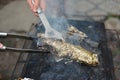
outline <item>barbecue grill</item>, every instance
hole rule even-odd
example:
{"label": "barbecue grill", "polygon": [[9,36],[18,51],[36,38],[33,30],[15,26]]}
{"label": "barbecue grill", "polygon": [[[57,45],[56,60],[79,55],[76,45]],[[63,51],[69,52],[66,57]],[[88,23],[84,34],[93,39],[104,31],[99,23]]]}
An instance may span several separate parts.
{"label": "barbecue grill", "polygon": [[[92,43],[88,44],[84,44],[85,42],[80,43],[81,46],[87,49],[92,51],[93,50],[98,53],[100,63],[96,66],[95,67],[82,64],[72,61],[71,61],[68,59],[63,59],[57,62],[54,62],[54,59],[52,54],[48,52],[44,53],[21,53],[14,69],[12,76],[12,80],[25,77],[30,78],[37,80],[114,80],[114,72],[113,68],[112,54],[110,50],[109,50],[107,46],[107,42],[105,32],[105,28],[104,24],[100,22],[90,21],[84,21],[72,20],[68,20],[69,24],[73,25],[74,26],[81,31],[87,34],[88,38],[94,43],[95,42],[99,44],[97,46],[93,46]],[[41,24],[35,24],[37,25],[33,25],[33,26],[29,32],[30,37],[31,36],[35,36],[40,32],[44,32],[45,30],[43,25]],[[26,40],[24,45],[23,48],[27,48],[38,49],[36,45],[37,45],[38,40],[34,39],[33,41],[29,40]],[[65,63],[66,62],[68,63]]]}

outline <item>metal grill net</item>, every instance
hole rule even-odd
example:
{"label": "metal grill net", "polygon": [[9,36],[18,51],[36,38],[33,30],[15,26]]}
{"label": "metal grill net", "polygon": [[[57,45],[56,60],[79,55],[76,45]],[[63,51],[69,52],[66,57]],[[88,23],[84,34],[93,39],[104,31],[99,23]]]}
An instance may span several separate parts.
{"label": "metal grill net", "polygon": [[[87,66],[83,64],[80,64],[76,62],[66,58],[60,58],[50,53],[48,54],[32,54],[29,58],[29,62],[26,68],[25,74],[24,75],[25,77],[29,77],[38,80],[75,80],[106,80],[107,77],[104,75],[106,74],[104,70],[104,68],[101,62],[100,63],[98,66],[94,67]],[[95,22],[89,22],[85,21],[81,22],[77,21],[70,21],[68,22],[75,26],[80,30],[86,33],[89,39],[94,42],[100,43],[100,41],[104,41],[105,37],[104,32],[104,28],[103,24],[102,24]],[[84,41],[80,43],[81,46],[89,50],[93,51],[98,54],[101,54],[101,50],[97,48],[99,47],[98,46],[94,47],[91,47],[89,43],[85,43]],[[37,31],[40,32],[44,30],[43,26],[37,26]],[[89,26],[92,26],[92,28],[89,28]],[[100,60],[102,61],[102,59],[100,56]],[[36,42],[39,43],[39,40]]]}

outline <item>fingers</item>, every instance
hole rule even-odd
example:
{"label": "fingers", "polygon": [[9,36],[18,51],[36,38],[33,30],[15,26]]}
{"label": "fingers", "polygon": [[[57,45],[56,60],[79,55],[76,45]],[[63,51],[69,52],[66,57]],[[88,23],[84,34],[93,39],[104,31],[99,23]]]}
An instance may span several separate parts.
{"label": "fingers", "polygon": [[37,12],[38,7],[40,3],[40,0],[34,0],[34,4],[33,9],[34,12]]}
{"label": "fingers", "polygon": [[35,13],[38,8],[39,5],[40,7],[42,10],[43,11],[45,11],[46,6],[45,1],[46,0],[35,0],[34,9],[34,11]]}
{"label": "fingers", "polygon": [[38,16],[37,10],[40,2],[40,0],[34,0],[33,11],[36,16]]}
{"label": "fingers", "polygon": [[0,49],[2,49],[3,48],[3,44],[1,42],[0,44]]}
{"label": "fingers", "polygon": [[35,0],[35,3],[33,9],[35,10],[33,10],[35,15],[38,16],[37,10],[39,6],[41,6],[39,7],[43,10],[41,11],[45,11],[46,6],[45,1],[46,0]]}
{"label": "fingers", "polygon": [[44,12],[46,7],[45,0],[34,0],[34,4],[33,5],[32,0],[27,0],[28,3],[31,9],[34,13],[37,17],[38,16],[37,11],[37,10],[40,5],[40,7]]}
{"label": "fingers", "polygon": [[38,13],[36,12],[33,13],[35,14],[33,15],[38,16]]}
{"label": "fingers", "polygon": [[46,5],[45,0],[40,0],[40,6],[43,11],[45,11],[46,7]]}

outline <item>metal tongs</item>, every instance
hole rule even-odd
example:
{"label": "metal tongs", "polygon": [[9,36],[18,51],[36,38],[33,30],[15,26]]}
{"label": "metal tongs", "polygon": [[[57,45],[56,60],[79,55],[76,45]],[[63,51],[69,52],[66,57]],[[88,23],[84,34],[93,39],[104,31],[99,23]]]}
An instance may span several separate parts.
{"label": "metal tongs", "polygon": [[[0,51],[8,51],[21,52],[32,52],[43,53],[47,53],[49,51],[43,50],[39,50],[35,49],[37,50],[33,49],[26,49],[16,48],[8,47],[4,45],[1,43],[0,44]],[[8,37],[12,37],[21,38],[32,40],[37,38],[35,37],[34,37],[27,35],[22,35],[14,33],[8,33],[0,32],[0,37],[6,37],[4,38]]]}
{"label": "metal tongs", "polygon": [[[64,40],[61,33],[52,28],[47,19],[44,13],[40,8],[39,6],[37,10],[38,15],[42,22],[45,28],[45,37],[48,38],[52,38]],[[32,0],[33,5],[34,4],[34,0]]]}

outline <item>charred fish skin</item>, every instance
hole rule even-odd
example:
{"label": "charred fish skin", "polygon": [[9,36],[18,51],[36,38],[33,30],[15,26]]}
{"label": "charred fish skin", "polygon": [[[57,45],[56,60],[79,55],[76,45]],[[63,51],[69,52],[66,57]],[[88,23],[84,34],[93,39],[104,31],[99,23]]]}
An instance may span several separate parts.
{"label": "charred fish skin", "polygon": [[49,39],[44,39],[43,42],[44,43],[50,46],[52,46],[55,51],[56,53],[57,51],[56,55],[57,53],[57,56],[62,57],[67,57],[80,63],[84,63],[92,66],[96,66],[99,62],[98,59],[98,55],[89,51],[85,49],[80,46],[76,46],[72,44],[65,42],[57,40]]}

